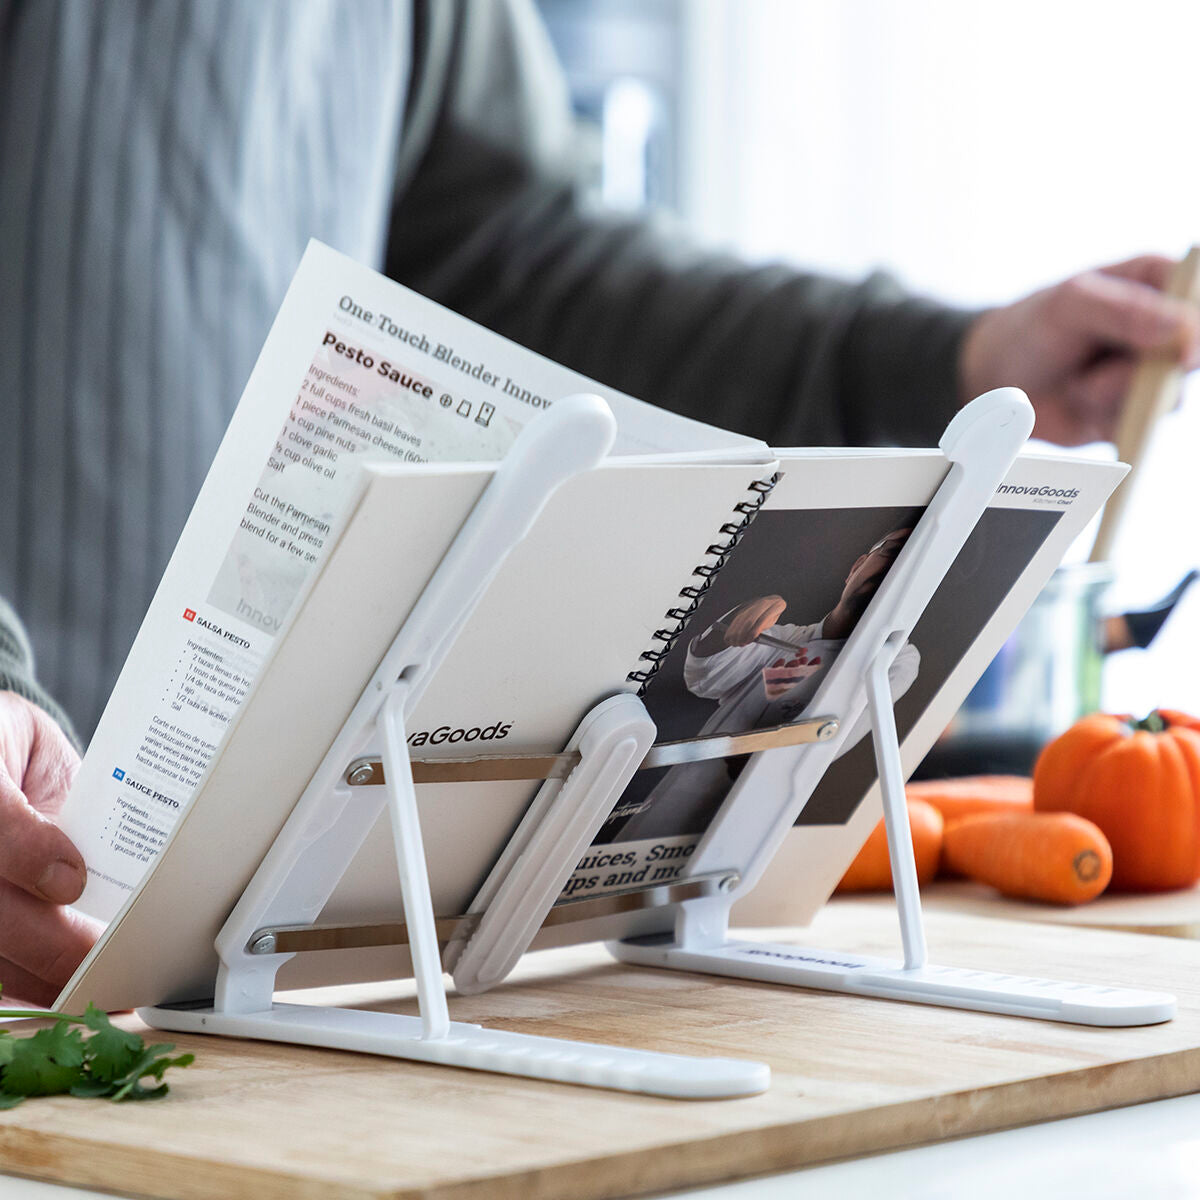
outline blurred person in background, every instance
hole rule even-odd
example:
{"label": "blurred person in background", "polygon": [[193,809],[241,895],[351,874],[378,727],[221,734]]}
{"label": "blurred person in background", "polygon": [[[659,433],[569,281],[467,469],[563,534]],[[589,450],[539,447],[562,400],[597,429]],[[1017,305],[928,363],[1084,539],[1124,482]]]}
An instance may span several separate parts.
{"label": "blurred person in background", "polygon": [[[1037,435],[1069,446],[1110,436],[1136,353],[1163,348],[1195,366],[1200,345],[1196,313],[1159,295],[1170,263],[1153,255],[1083,274],[1004,307],[973,314],[910,295],[885,274],[850,283],[781,266],[754,267],[696,250],[660,220],[607,217],[583,205],[566,85],[531,0],[128,0],[0,0],[0,502],[0,589],[27,623],[44,682],[86,738],[91,733],[303,249],[313,236],[506,336],[602,382],[666,408],[779,444],[934,444],[958,405],[995,385],[1022,386],[1036,406]],[[11,612],[0,610],[0,643],[24,650],[0,659],[0,685],[14,691],[0,712],[0,731],[19,740],[7,753],[0,882],[30,898],[0,908],[0,959],[19,960],[14,940],[42,921],[41,958],[2,980],[37,999],[89,936],[59,909],[82,889],[81,861],[51,824],[75,754],[45,693],[32,693],[30,647]]]}

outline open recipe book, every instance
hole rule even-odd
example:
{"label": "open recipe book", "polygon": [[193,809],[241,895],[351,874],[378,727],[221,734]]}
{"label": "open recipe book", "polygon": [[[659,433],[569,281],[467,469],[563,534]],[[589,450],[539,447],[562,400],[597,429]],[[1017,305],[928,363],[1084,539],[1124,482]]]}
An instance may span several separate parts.
{"label": "open recipe book", "polygon": [[[948,468],[939,450],[782,450],[671,415],[600,386],[509,343],[314,242],[300,266],[145,620],[64,809],[63,825],[89,862],[89,883],[78,907],[111,924],[59,1002],[93,1001],[108,1008],[194,999],[211,993],[214,937],[519,429],[557,398],[586,390],[603,396],[618,419],[615,457],[564,485],[500,570],[420,701],[407,734],[412,758],[560,750],[595,702],[622,689],[641,693],[662,741],[784,724],[804,715]],[[889,676],[906,769],[914,767],[1078,534],[1122,476],[1120,465],[1031,456],[1017,461],[896,658]],[[690,860],[745,764],[732,758],[638,772],[565,884],[563,901],[687,879]],[[843,731],[840,749],[748,908],[759,922],[805,920],[822,904],[880,813],[866,719]],[[530,782],[421,784],[418,794],[435,910],[443,916],[470,912],[538,787]],[[322,916],[335,922],[403,919],[388,831],[375,829]],[[404,965],[392,948],[301,956],[283,968],[283,986],[397,975]],[[545,930],[534,946],[669,928],[653,910]]]}

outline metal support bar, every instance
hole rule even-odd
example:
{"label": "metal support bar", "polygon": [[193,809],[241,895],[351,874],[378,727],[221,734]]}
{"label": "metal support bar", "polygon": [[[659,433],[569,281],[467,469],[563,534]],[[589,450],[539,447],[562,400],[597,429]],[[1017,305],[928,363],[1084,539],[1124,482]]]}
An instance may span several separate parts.
{"label": "metal support bar", "polygon": [[[723,733],[654,744],[636,769],[644,770],[730,757],[776,748],[829,741],[839,732],[840,724],[836,717],[818,716],[794,722],[736,734]],[[413,783],[465,782],[565,779],[581,760],[579,751],[555,754],[525,753],[411,760]],[[362,757],[350,764],[343,779],[350,786],[377,786],[386,783],[386,775],[380,758]]]}
{"label": "metal support bar", "polygon": [[[621,890],[599,898],[567,898],[557,904],[546,917],[542,928],[561,926],[659,907],[713,893],[730,891],[741,881],[736,872],[723,871],[672,883],[641,886]],[[327,950],[409,945],[410,937],[407,925],[403,921],[344,925],[330,924],[263,927],[253,934],[246,947],[248,954],[261,955]],[[482,912],[437,918],[435,923],[438,941],[443,949],[452,939],[470,937],[482,918]]]}

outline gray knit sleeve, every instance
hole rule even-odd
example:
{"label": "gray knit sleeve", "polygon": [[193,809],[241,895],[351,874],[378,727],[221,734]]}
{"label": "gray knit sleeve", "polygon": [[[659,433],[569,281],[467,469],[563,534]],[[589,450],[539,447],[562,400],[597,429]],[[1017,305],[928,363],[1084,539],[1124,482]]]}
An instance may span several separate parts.
{"label": "gray knit sleeve", "polygon": [[12,608],[0,597],[0,691],[11,691],[33,702],[50,714],[78,747],[79,741],[65,714],[37,683],[34,674],[33,652],[26,634]]}
{"label": "gray knit sleeve", "polygon": [[392,277],[513,339],[620,390],[674,411],[762,438],[774,444],[934,444],[959,404],[957,369],[961,339],[974,315],[911,296],[887,275],[848,282],[778,266],[756,267],[695,249],[663,221],[617,219],[586,211],[579,200],[565,87],[544,31],[525,0],[464,0],[452,26],[435,3],[418,22],[417,77],[410,101],[387,258]]}

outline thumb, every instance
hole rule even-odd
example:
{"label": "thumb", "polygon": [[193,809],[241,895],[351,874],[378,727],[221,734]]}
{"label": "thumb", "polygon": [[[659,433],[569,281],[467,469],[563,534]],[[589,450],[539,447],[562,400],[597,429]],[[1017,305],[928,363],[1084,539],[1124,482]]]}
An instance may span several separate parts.
{"label": "thumb", "polygon": [[61,727],[47,714],[31,705],[31,713],[34,724],[34,740],[19,786],[29,804],[41,814],[55,814],[60,810],[66,798],[80,763],[78,754]]}
{"label": "thumb", "polygon": [[81,855],[67,836],[52,822],[31,808],[22,792],[4,767],[0,764],[0,876],[33,895],[56,904],[70,904],[80,896],[86,882],[86,869]]}

